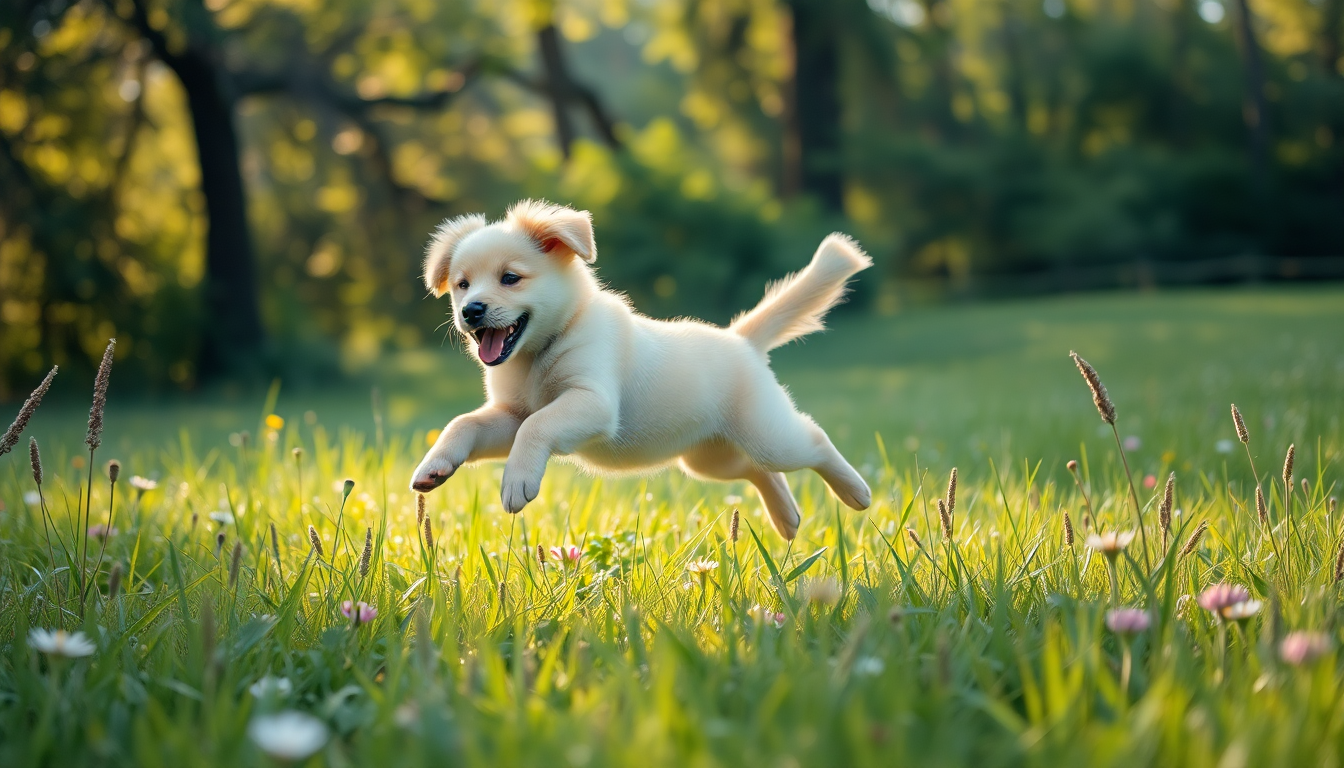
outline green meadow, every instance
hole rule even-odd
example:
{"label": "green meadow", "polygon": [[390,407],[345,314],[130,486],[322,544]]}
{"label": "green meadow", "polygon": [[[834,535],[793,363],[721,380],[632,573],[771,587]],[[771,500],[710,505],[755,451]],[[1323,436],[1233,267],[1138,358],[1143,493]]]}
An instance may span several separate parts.
{"label": "green meadow", "polygon": [[[431,430],[480,402],[478,370],[453,344],[388,358],[364,385],[304,391],[279,382],[266,394],[209,393],[157,402],[121,388],[113,365],[102,445],[91,457],[84,441],[89,402],[52,398],[38,409],[17,447],[0,461],[0,765],[771,766],[1338,765],[1344,755],[1344,702],[1340,701],[1341,529],[1336,506],[1344,447],[1344,288],[1322,287],[1097,295],[911,310],[884,317],[839,311],[828,330],[774,354],[776,373],[872,484],[875,504],[863,514],[844,508],[807,472],[790,477],[804,513],[798,539],[788,543],[771,530],[749,486],[694,482],[675,472],[597,479],[553,460],[540,497],[515,517],[499,508],[500,464],[466,468],[425,499],[423,523],[407,483]],[[1070,350],[1095,365],[1118,411],[1114,432],[1100,417]],[[26,450],[30,435],[42,446],[43,478],[39,495]],[[1229,407],[1244,413],[1249,443],[1240,443]],[[1208,589],[1237,584],[1215,605]]]}

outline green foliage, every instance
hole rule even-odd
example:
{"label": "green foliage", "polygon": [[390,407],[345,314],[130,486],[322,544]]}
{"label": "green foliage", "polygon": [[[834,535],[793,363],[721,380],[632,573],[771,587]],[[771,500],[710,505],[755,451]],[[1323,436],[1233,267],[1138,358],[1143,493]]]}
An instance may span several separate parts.
{"label": "green foliage", "polygon": [[[597,480],[555,463],[537,500],[518,518],[499,511],[497,465],[465,469],[426,499],[435,548],[424,548],[413,496],[401,489],[425,442],[415,427],[394,427],[387,443],[270,413],[311,405],[266,403],[248,441],[205,440],[188,424],[178,442],[120,435],[114,387],[106,448],[125,451],[106,560],[82,613],[64,553],[80,532],[74,515],[86,478],[52,432],[67,416],[45,404],[30,428],[48,447],[44,497],[56,526],[52,568],[39,507],[17,500],[35,488],[13,455],[0,487],[0,691],[0,762],[6,765],[236,765],[266,763],[248,724],[280,709],[312,713],[332,738],[308,764],[621,765],[1031,765],[1050,764],[1317,765],[1340,756],[1338,518],[1328,499],[1339,494],[1342,347],[1332,321],[1342,305],[1336,292],[1205,296],[1197,294],[950,310],[841,329],[803,351],[782,362],[782,378],[819,420],[853,456],[876,455],[864,470],[875,488],[875,506],[861,514],[841,509],[812,475],[792,476],[805,521],[792,546],[775,537],[743,485],[700,484],[675,474]],[[1148,609],[1153,626],[1127,644],[1104,626],[1112,589],[1104,558],[1083,546],[1083,512],[1103,531],[1132,527],[1129,482],[1066,352],[1073,346],[1091,359],[1115,398],[1122,435],[1145,436],[1129,453],[1151,545],[1149,572],[1137,540],[1117,562],[1119,602]],[[1217,581],[1244,584],[1265,607],[1246,623],[1224,626],[1189,598]],[[82,630],[97,647],[87,658],[58,659],[30,646],[31,628]],[[1326,631],[1335,644],[1318,662],[1298,667],[1279,658],[1280,639],[1298,628]],[[953,463],[961,461],[952,540],[943,540],[934,507]],[[1156,519],[1162,486],[1143,479],[1178,473],[1173,529],[1164,538]],[[993,459],[958,448],[973,426],[1010,433]],[[1246,414],[1259,477],[1251,474],[1226,409],[1233,398]],[[95,472],[91,520],[103,521],[113,503],[106,478]],[[340,609],[348,599],[377,607],[373,621],[355,627]],[[265,675],[288,678],[293,690],[256,696],[249,689]],[[1277,476],[1288,443],[1299,446],[1290,494]],[[947,442],[904,443],[920,422],[945,430]],[[536,551],[571,543],[585,553],[575,566]],[[1270,527],[1257,520],[1252,499],[1257,481],[1268,491]],[[816,406],[837,397],[873,415],[865,419]],[[899,365],[861,355],[876,343],[907,356]],[[926,324],[946,329],[936,344],[905,337]],[[893,405],[885,394],[902,375],[919,380]],[[158,475],[158,487],[138,496],[131,474]],[[366,530],[374,537],[368,577],[358,567]],[[1072,512],[1078,540],[1064,544],[1062,509]],[[1188,555],[1179,552],[1200,522],[1210,527]],[[739,540],[729,538],[731,507],[744,511]],[[124,569],[117,597],[109,595],[111,563]],[[1062,463],[1077,457],[1085,498]],[[323,557],[309,551],[309,524],[323,540]],[[237,581],[230,576],[233,543],[242,542]],[[184,410],[156,415],[165,432]],[[707,558],[718,565],[694,574],[686,566]],[[867,397],[845,388],[863,378]]]}

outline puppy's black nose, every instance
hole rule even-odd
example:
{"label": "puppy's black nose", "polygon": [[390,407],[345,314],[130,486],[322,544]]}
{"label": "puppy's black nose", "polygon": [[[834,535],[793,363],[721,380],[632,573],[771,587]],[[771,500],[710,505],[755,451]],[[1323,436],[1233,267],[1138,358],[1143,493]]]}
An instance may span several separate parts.
{"label": "puppy's black nose", "polygon": [[461,313],[463,319],[469,326],[474,327],[478,326],[482,321],[487,311],[487,307],[483,302],[476,301],[467,304],[462,308]]}

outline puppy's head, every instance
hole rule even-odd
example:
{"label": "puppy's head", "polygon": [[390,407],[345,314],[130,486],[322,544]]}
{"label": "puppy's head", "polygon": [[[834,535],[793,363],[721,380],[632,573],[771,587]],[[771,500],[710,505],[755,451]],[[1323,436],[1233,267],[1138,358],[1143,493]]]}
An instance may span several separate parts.
{"label": "puppy's head", "polygon": [[586,266],[597,259],[590,213],[531,199],[514,205],[503,219],[490,225],[479,213],[448,220],[436,229],[427,248],[424,276],[427,288],[436,296],[451,295],[455,327],[474,342],[479,359],[487,366],[500,365],[519,351],[536,350],[564,326],[579,299],[585,281],[577,278],[588,274]]}

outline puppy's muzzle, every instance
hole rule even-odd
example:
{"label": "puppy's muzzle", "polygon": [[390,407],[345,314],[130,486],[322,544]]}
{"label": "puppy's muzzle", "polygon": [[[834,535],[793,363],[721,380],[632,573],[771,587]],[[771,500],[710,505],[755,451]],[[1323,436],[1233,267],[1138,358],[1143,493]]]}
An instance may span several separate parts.
{"label": "puppy's muzzle", "polygon": [[482,322],[487,312],[488,308],[486,304],[478,301],[474,301],[469,303],[462,308],[461,315],[465,323],[472,328],[478,327]]}

